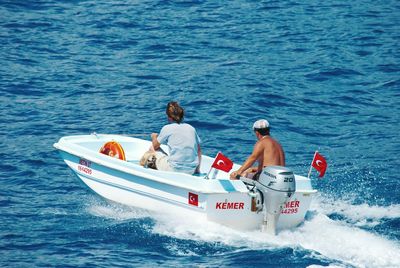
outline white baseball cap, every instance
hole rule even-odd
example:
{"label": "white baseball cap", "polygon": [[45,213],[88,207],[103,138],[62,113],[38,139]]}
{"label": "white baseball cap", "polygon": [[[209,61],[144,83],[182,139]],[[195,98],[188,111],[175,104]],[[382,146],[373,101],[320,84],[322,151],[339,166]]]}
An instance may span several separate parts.
{"label": "white baseball cap", "polygon": [[257,120],[253,125],[253,130],[258,129],[270,128],[269,127],[269,123],[268,121],[264,119],[259,119],[261,120]]}

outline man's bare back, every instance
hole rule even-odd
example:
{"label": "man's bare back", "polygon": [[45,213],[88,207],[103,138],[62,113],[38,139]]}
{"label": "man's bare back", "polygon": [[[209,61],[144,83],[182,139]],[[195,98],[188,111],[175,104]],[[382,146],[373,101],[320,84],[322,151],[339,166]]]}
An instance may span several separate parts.
{"label": "man's bare back", "polygon": [[285,166],[285,156],[282,147],[276,140],[269,136],[265,136],[260,140],[259,140],[255,146],[260,146],[263,153],[261,154],[259,159],[258,160],[260,168],[262,168],[266,166],[270,166],[274,165]]}

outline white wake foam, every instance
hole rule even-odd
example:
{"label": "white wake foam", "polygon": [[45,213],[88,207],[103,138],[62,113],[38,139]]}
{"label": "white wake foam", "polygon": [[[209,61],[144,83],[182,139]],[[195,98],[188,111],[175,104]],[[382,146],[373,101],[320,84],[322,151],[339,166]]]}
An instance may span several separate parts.
{"label": "white wake foam", "polygon": [[295,248],[300,246],[304,249],[317,252],[322,255],[320,259],[328,259],[345,263],[359,267],[400,267],[400,246],[398,242],[392,241],[380,236],[352,226],[348,226],[340,222],[333,221],[323,214],[317,212],[314,216],[297,229],[281,231],[276,237],[256,231],[250,232],[242,232],[225,227],[214,223],[179,219],[179,217],[169,218],[162,216],[158,218],[154,231],[161,234],[182,239],[200,240],[208,242],[220,242],[233,247],[245,247],[248,249],[257,250],[266,249],[273,250],[278,248],[289,247]]}
{"label": "white wake foam", "polygon": [[[400,267],[400,243],[374,233],[360,229],[358,225],[367,219],[373,219],[378,222],[385,218],[395,218],[400,217],[399,205],[395,205],[387,207],[370,206],[366,204],[358,205],[352,205],[342,201],[337,202],[338,206],[336,211],[334,206],[319,196],[314,202],[312,216],[306,222],[296,229],[282,231],[275,237],[258,231],[246,232],[237,231],[214,223],[191,219],[184,219],[177,217],[170,217],[166,215],[158,215],[154,232],[182,239],[188,239],[223,243],[230,246],[258,250],[264,249],[273,250],[285,247],[295,248],[300,247],[320,254],[313,254],[313,257],[332,261],[332,267],[341,267],[341,262],[358,267]],[[358,224],[352,224],[347,221],[337,221],[330,219],[326,215],[337,211]]]}
{"label": "white wake foam", "polygon": [[[88,209],[93,215],[119,220],[147,217],[155,218],[155,225],[153,229],[155,233],[180,239],[194,240],[200,242],[220,243],[243,250],[274,250],[286,247],[308,249],[312,257],[331,262],[331,267],[343,267],[342,264],[353,265],[357,267],[400,267],[400,243],[377,234],[360,229],[358,225],[368,217],[378,222],[386,218],[395,218],[400,217],[399,205],[395,205],[387,207],[379,207],[364,205],[352,205],[342,201],[336,201],[336,207],[329,200],[319,197],[313,201],[311,217],[296,229],[280,231],[276,237],[258,231],[244,232],[236,230],[214,223],[194,218],[189,219],[185,217],[151,213],[143,210],[114,204],[106,204],[92,203]],[[181,248],[171,244],[168,249],[179,255],[196,255],[195,250]],[[344,221],[331,220],[327,215],[335,212],[343,215],[348,219]],[[357,224],[349,222],[349,218]]]}
{"label": "white wake foam", "polygon": [[329,215],[335,213],[345,217],[347,221],[352,223],[357,226],[361,227],[363,226],[372,227],[378,224],[385,219],[391,219],[400,218],[400,206],[399,204],[382,207],[383,206],[371,206],[367,204],[363,204],[355,205],[350,203],[346,201],[339,200],[335,200],[324,197],[318,196],[314,198],[311,208],[312,210],[316,210],[322,214]]}
{"label": "white wake foam", "polygon": [[125,220],[141,218],[150,217],[151,215],[149,212],[143,209],[126,206],[120,204],[109,202],[104,201],[100,201],[92,198],[86,201],[89,205],[86,209],[89,213],[95,216],[121,221]]}
{"label": "white wake foam", "polygon": [[285,240],[297,243],[304,248],[315,251],[328,258],[342,261],[358,267],[400,267],[400,247],[399,243],[366,231],[353,226],[349,226],[340,222],[333,221],[323,214],[317,213],[310,221],[306,221],[304,225],[294,231],[285,231],[280,234],[280,237]]}

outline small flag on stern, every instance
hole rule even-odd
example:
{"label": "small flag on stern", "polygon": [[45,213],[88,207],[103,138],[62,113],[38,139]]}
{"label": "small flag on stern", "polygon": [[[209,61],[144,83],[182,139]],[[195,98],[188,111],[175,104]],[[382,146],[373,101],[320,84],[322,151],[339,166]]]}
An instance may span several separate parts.
{"label": "small flag on stern", "polygon": [[[311,165],[320,173],[319,176],[321,178],[323,177],[326,171],[327,167],[327,162],[325,158],[317,151],[316,151],[314,155],[314,157]],[[307,177],[310,177],[311,170],[311,166],[310,169],[309,176]]]}
{"label": "small flag on stern", "polygon": [[233,163],[230,159],[225,156],[220,152],[219,151],[212,165],[212,167],[223,171],[228,172],[232,169],[233,165]]}

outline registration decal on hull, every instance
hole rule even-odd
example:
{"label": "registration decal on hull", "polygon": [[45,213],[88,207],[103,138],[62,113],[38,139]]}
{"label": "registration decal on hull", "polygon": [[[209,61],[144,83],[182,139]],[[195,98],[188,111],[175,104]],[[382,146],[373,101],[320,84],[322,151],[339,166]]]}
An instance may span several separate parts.
{"label": "registration decal on hull", "polygon": [[91,166],[91,161],[87,160],[83,158],[80,158],[79,161],[78,170],[81,172],[83,172],[90,175],[91,173],[92,175],[92,169],[90,168]]}
{"label": "registration decal on hull", "polygon": [[79,160],[79,164],[87,167],[91,167],[91,161],[87,160],[83,158],[80,158]]}

